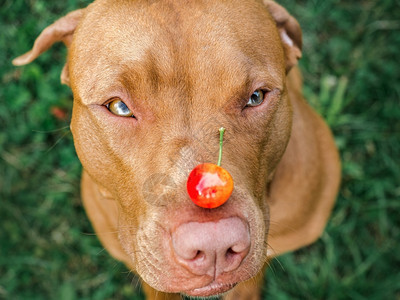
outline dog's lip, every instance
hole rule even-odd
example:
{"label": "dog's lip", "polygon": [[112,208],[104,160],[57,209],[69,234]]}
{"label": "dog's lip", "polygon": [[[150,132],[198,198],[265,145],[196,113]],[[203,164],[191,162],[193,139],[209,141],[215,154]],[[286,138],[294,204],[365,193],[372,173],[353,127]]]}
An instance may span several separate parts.
{"label": "dog's lip", "polygon": [[183,294],[194,297],[206,297],[219,295],[224,293],[235,287],[237,283],[232,283],[228,284],[224,283],[220,283],[212,282],[206,286],[187,291],[184,291]]}

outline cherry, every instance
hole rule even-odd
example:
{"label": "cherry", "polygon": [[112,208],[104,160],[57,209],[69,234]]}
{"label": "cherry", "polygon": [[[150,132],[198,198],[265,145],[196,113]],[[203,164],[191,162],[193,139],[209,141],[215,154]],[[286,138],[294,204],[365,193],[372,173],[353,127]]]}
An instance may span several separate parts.
{"label": "cherry", "polygon": [[220,206],[228,200],[233,190],[233,180],[229,172],[220,166],[222,157],[222,146],[223,136],[225,129],[220,127],[220,144],[218,164],[204,163],[197,166],[192,170],[188,177],[187,184],[187,189],[190,199],[197,205],[204,208],[215,208]]}

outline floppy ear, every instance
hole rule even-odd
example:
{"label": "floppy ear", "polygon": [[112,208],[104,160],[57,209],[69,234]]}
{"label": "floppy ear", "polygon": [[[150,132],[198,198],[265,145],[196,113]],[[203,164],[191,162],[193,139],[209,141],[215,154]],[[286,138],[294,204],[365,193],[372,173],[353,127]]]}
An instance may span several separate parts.
{"label": "floppy ear", "polygon": [[266,7],[275,21],[277,25],[280,35],[286,58],[286,73],[295,65],[296,65],[302,54],[301,50],[302,48],[302,34],[300,26],[296,19],[289,14],[285,8],[278,4],[273,1],[267,0],[263,0],[263,2]]}
{"label": "floppy ear", "polygon": [[[28,52],[14,59],[12,62],[14,65],[19,66],[31,63],[33,61],[44,52],[51,47],[54,43],[62,41],[68,48],[72,41],[73,34],[83,14],[84,9],[80,9],[74,11],[59,19],[51,25],[44,29],[35,41],[32,49]],[[64,84],[69,85],[69,79],[68,66],[69,65],[65,64],[61,76],[61,82]]]}

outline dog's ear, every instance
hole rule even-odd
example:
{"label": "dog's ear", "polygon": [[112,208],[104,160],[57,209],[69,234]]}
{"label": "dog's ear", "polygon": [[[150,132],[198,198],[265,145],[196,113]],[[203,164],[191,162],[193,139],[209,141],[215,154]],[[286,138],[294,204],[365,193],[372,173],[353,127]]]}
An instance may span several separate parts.
{"label": "dog's ear", "polygon": [[[72,41],[73,34],[83,14],[84,9],[80,9],[71,12],[65,16],[59,19],[55,22],[43,30],[40,34],[35,41],[32,49],[28,52],[14,59],[12,62],[14,65],[19,66],[31,63],[33,61],[44,52],[50,48],[54,43],[62,41],[68,48]],[[69,85],[69,79],[68,66],[66,63],[62,70],[61,77],[61,82],[64,84]]]}
{"label": "dog's ear", "polygon": [[280,5],[273,1],[267,0],[263,0],[263,2],[266,7],[275,21],[277,25],[280,35],[286,58],[286,73],[295,65],[296,65],[302,54],[301,50],[302,48],[302,34],[300,26],[296,19],[288,13],[288,11]]}

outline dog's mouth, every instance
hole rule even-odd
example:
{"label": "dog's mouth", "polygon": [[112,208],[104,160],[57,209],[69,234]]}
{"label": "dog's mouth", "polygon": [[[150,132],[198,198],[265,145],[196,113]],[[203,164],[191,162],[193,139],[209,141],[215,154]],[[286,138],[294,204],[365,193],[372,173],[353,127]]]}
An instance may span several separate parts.
{"label": "dog's mouth", "polygon": [[227,292],[236,286],[236,283],[232,284],[225,284],[213,282],[206,286],[188,291],[184,291],[182,294],[193,297],[214,297],[223,294]]}

